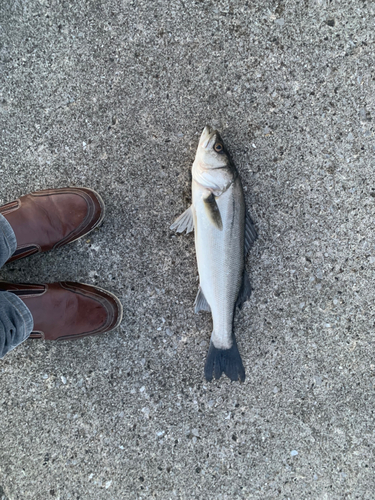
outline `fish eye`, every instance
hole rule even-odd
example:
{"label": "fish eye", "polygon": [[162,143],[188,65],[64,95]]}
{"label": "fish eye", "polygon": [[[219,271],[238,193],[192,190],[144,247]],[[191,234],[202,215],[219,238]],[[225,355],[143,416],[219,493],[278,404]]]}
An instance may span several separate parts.
{"label": "fish eye", "polygon": [[218,142],[214,145],[214,149],[217,153],[221,153],[225,150],[224,149],[222,144]]}

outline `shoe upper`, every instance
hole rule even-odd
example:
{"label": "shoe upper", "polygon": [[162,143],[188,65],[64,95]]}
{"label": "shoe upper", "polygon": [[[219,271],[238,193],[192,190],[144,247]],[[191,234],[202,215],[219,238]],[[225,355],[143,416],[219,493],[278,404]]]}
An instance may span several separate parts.
{"label": "shoe upper", "polygon": [[120,324],[122,316],[122,306],[119,300],[111,293],[94,286],[71,282],[61,282],[41,285],[21,284],[15,284],[0,282],[0,291],[6,291],[14,293],[23,301],[33,315],[34,325],[30,338],[42,338],[46,340],[70,340],[107,332],[115,328]]}
{"label": "shoe upper", "polygon": [[100,197],[96,192],[86,188],[62,188],[41,191],[25,195],[14,201],[0,207],[0,213],[7,219],[15,234],[17,242],[17,249],[8,262],[25,257],[34,253],[58,248],[83,236],[91,231],[100,224],[104,216],[104,205]]}

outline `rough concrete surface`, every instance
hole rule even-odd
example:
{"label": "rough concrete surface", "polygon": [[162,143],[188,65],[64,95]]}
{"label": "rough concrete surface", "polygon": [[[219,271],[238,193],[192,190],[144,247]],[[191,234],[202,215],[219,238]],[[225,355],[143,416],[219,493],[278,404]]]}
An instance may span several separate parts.
{"label": "rough concrete surface", "polygon": [[[375,269],[375,140],[374,2],[303,1],[79,0],[1,0],[0,17],[0,204],[33,190],[71,185],[92,187],[101,193],[108,208],[105,223],[92,235],[57,251],[19,261],[1,269],[0,278],[17,282],[72,280],[96,284],[117,294],[124,305],[124,322],[116,331],[96,338],[58,344],[27,341],[0,362],[0,496],[9,500],[236,499],[374,499]],[[168,226],[190,203],[190,170],[200,132],[206,123],[218,127],[243,179],[247,204],[260,236],[246,260],[254,293],[236,319],[235,330],[247,374],[245,384],[232,383],[226,378],[206,384],[203,369],[211,328],[210,314],[194,315],[193,303],[198,285],[193,236],[173,236]]]}

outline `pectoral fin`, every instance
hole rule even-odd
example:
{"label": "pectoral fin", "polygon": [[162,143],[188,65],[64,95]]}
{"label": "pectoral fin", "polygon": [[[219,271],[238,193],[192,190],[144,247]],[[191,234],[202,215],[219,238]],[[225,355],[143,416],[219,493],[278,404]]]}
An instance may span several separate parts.
{"label": "pectoral fin", "polygon": [[223,230],[223,226],[221,217],[219,209],[217,205],[215,197],[213,193],[211,193],[208,197],[204,199],[205,206],[206,212],[207,215],[212,224],[216,226],[219,230]]}
{"label": "pectoral fin", "polygon": [[186,229],[186,233],[190,233],[194,228],[193,214],[192,210],[192,206],[191,206],[184,212],[182,213],[170,227],[171,230],[175,230],[177,233],[181,233],[185,231]]}

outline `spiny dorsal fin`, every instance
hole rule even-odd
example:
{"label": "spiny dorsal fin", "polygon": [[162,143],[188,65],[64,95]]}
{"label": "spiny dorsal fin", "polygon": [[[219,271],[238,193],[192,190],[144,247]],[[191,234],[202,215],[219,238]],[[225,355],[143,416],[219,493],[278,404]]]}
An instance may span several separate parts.
{"label": "spiny dorsal fin", "polygon": [[245,256],[246,256],[253,243],[256,241],[257,237],[258,236],[253,222],[246,209],[245,218]]}
{"label": "spiny dorsal fin", "polygon": [[186,233],[190,233],[194,228],[194,223],[193,219],[192,206],[191,206],[184,212],[182,213],[170,227],[171,230],[175,230],[177,233],[181,233],[185,231],[186,229]]}
{"label": "spiny dorsal fin", "polygon": [[217,205],[215,197],[213,193],[211,193],[208,197],[204,199],[205,206],[207,215],[209,219],[219,230],[223,230],[223,226],[221,217],[219,209]]}

